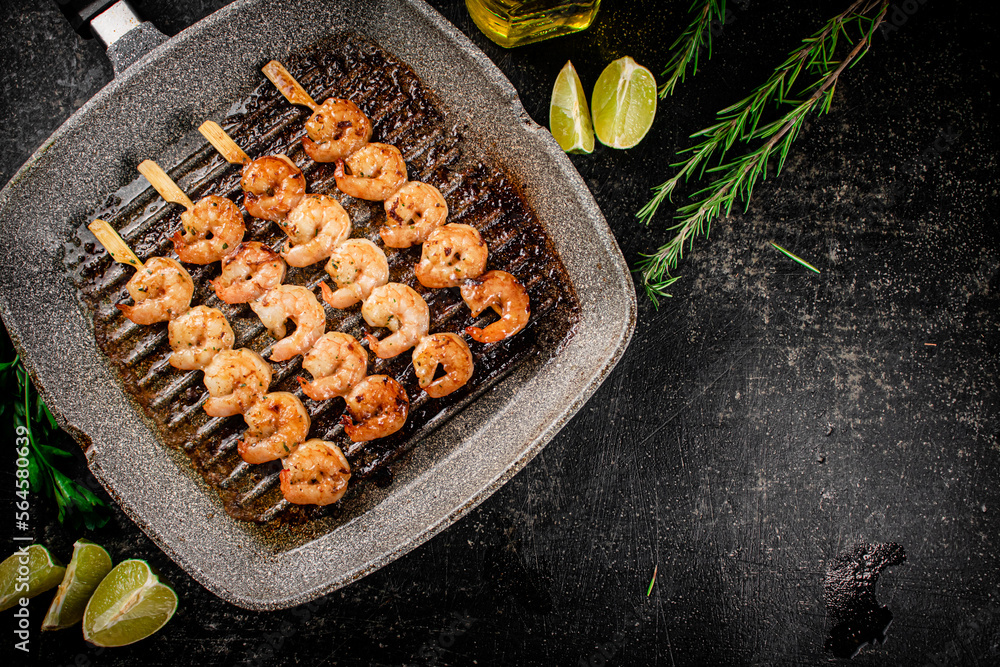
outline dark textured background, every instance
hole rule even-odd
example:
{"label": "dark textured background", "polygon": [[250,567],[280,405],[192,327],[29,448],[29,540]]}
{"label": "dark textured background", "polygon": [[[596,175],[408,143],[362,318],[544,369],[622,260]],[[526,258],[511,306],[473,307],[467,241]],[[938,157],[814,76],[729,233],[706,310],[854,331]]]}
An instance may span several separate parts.
{"label": "dark textured background", "polygon": [[[89,535],[119,558],[146,557],[176,586],[182,605],[161,633],[132,647],[103,651],[85,645],[76,629],[42,636],[36,630],[50,596],[33,602],[32,664],[302,664],[577,665],[814,664],[839,661],[822,649],[831,624],[823,605],[823,578],[834,557],[860,541],[900,543],[907,561],[883,572],[876,596],[895,616],[887,644],[861,652],[857,665],[1000,663],[1000,425],[1000,236],[997,218],[997,21],[983,2],[896,2],[898,30],[876,36],[872,52],[842,78],[830,115],[809,122],[781,175],[760,184],[749,211],[718,224],[685,260],[672,298],[656,310],[641,296],[638,329],[624,359],[589,403],[528,467],[463,521],[374,575],[301,608],[271,613],[246,612],[214,597],[175,566],[117,508],[110,525]],[[716,38],[716,57],[660,108],[652,131],[637,149],[573,156],[631,264],[669,238],[667,209],[649,230],[633,217],[691,132],[709,123],[714,111],[741,98],[804,36],[848,3],[730,2],[732,18]],[[111,78],[100,44],[79,39],[48,0],[13,0],[0,30],[0,182],[5,182],[55,128]],[[478,33],[460,0],[430,1],[491,57],[517,87],[529,115],[544,125],[554,75],[571,57],[588,90],[608,61],[627,54],[659,73],[688,2],[606,1],[594,26],[585,33],[505,52]],[[171,35],[227,3],[219,0],[134,1],[143,16]],[[66,559],[79,532],[59,525],[42,502],[34,502],[36,537]],[[769,248],[772,240],[818,265],[821,275],[809,273]],[[11,651],[13,618],[4,613],[1,654]],[[12,462],[4,457],[4,498],[13,498]],[[651,597],[644,596],[655,566],[659,573]],[[79,458],[74,474],[87,478]]]}

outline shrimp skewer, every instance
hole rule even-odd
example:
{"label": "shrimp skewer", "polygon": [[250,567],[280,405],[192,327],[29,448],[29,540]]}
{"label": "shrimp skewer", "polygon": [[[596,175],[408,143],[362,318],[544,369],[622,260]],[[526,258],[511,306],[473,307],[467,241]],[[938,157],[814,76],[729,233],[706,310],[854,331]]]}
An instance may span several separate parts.
{"label": "shrimp skewer", "polygon": [[291,104],[309,107],[313,113],[305,124],[307,136],[302,139],[303,150],[316,162],[333,162],[345,158],[365,145],[370,139],[372,131],[372,122],[352,101],[330,97],[319,106],[284,67],[279,62],[272,60],[261,69],[265,75]]}
{"label": "shrimp skewer", "polygon": [[[203,408],[210,416],[223,417],[243,413],[248,429],[236,448],[246,462],[256,464],[286,457],[280,477],[281,492],[290,503],[326,505],[339,501],[346,491],[351,469],[340,448],[319,439],[305,441],[312,422],[300,399],[287,392],[266,393],[271,381],[271,366],[256,353],[247,349],[231,350],[235,337],[226,317],[219,310],[200,305],[170,321],[171,365],[181,369],[202,369],[210,397]],[[302,365],[317,378],[311,383],[320,394],[343,395],[363,380],[367,365],[367,353],[350,335],[333,331],[318,342]],[[357,437],[374,437],[397,430],[404,424],[409,403],[401,387],[388,377],[369,398],[355,391],[352,414],[363,422],[350,428]],[[140,282],[130,281],[130,288],[142,289],[156,275],[164,283],[182,278],[180,288],[186,287],[186,301],[189,305],[193,284],[188,273],[173,260],[155,257],[143,264],[116,232],[104,220],[96,220],[90,227],[101,242],[114,251],[112,257],[139,269]],[[135,311],[144,305],[138,302],[135,307],[121,306],[122,310],[136,319],[142,319]],[[322,313],[322,308],[308,289],[290,288],[306,292]],[[145,300],[150,304],[165,297],[151,295]],[[310,329],[306,322],[298,319],[299,330]],[[300,377],[305,393],[312,395],[305,383]],[[282,263],[278,279],[285,273]],[[392,403],[379,403],[392,398]]]}
{"label": "shrimp skewer", "polygon": [[87,226],[115,261],[135,267],[137,271],[127,283],[126,287],[135,305],[118,304],[117,308],[135,324],[147,325],[170,320],[188,311],[194,288],[191,276],[179,263],[169,258],[153,257],[144,264],[112,227],[103,219],[96,219]]}
{"label": "shrimp skewer", "polygon": [[234,203],[227,198],[211,195],[194,204],[167,174],[152,160],[144,160],[137,168],[146,177],[153,187],[166,201],[183,205],[187,210],[181,214],[182,229],[171,237],[180,261],[197,264],[207,264],[220,260],[241,242],[246,230],[242,214]]}
{"label": "shrimp skewer", "polygon": [[126,287],[135,304],[129,305],[118,304],[117,306],[134,324],[147,325],[170,320],[188,311],[194,288],[193,281],[189,273],[175,260],[161,257],[152,257],[129,280]]}
{"label": "shrimp skewer", "polygon": [[241,186],[245,192],[244,205],[248,213],[254,217],[275,222],[282,222],[305,195],[305,180],[301,170],[285,155],[269,155],[252,160],[225,132],[219,125],[209,120],[199,127],[199,131],[228,162],[242,165]]}
{"label": "shrimp skewer", "polygon": [[336,246],[351,234],[351,219],[337,200],[325,195],[306,195],[304,177],[300,169],[285,155],[268,155],[252,161],[217,124],[206,122],[199,128],[203,134],[229,162],[243,165],[241,185],[245,192],[244,204],[248,212],[255,217],[279,223],[289,238],[281,253],[288,264],[294,267],[305,267],[327,258]]}

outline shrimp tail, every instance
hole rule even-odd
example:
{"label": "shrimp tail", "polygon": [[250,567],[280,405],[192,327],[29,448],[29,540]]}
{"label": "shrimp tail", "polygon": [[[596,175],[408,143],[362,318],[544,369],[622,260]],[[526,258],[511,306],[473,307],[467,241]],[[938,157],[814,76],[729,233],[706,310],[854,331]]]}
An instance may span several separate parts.
{"label": "shrimp tail", "polygon": [[337,308],[334,304],[334,294],[332,289],[327,285],[325,281],[320,282],[321,295],[323,300],[332,307]]}
{"label": "shrimp tail", "polygon": [[304,394],[309,398],[315,401],[320,401],[325,400],[326,397],[322,395],[314,389],[311,383],[301,376],[297,376],[297,380]]}
{"label": "shrimp tail", "polygon": [[335,174],[335,178],[341,178],[345,177],[345,163],[343,159],[339,159],[336,161]]}
{"label": "shrimp tail", "polygon": [[178,229],[170,238],[174,245],[175,251],[180,248],[183,249],[185,245],[182,232]]}
{"label": "shrimp tail", "polygon": [[483,343],[491,343],[501,339],[495,339],[486,332],[482,328],[470,326],[465,328],[465,332],[472,338],[478,342]]}
{"label": "shrimp tail", "polygon": [[357,442],[359,437],[360,437],[363,429],[363,424],[356,424],[349,415],[346,414],[341,417],[340,422],[348,436],[354,441]]}
{"label": "shrimp tail", "polygon": [[[480,279],[473,279],[471,278],[464,281],[463,289],[468,290],[472,298],[466,298],[464,293],[463,298],[470,309],[473,317],[477,317],[487,308],[491,305],[492,300],[488,295],[484,300],[479,289],[483,286],[484,281]],[[470,329],[479,329],[471,326]],[[471,334],[467,328],[467,333]]]}
{"label": "shrimp tail", "polygon": [[466,302],[470,309],[472,317],[477,317],[485,310],[491,305],[489,303],[471,304]]}
{"label": "shrimp tail", "polygon": [[135,306],[123,304],[116,304],[116,306],[126,317],[131,319],[131,314],[134,307]]}

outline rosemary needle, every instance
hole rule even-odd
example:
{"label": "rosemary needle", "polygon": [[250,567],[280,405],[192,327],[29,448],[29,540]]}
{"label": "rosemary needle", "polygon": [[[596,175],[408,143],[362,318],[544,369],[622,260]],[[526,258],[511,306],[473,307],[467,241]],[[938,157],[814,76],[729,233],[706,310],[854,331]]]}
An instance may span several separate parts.
{"label": "rosemary needle", "polygon": [[654,568],[654,572],[647,591],[647,597],[649,597],[653,588],[656,579],[658,568],[657,564]]}
{"label": "rosemary needle", "polygon": [[788,257],[806,268],[819,274],[821,271],[810,263],[799,257],[782,247],[771,241],[770,245]]}

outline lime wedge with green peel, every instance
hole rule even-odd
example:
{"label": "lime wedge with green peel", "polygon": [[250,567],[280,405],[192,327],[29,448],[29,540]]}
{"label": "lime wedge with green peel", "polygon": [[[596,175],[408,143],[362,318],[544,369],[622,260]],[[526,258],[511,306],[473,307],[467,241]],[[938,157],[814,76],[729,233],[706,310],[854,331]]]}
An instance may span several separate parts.
{"label": "lime wedge with green peel", "polygon": [[71,560],[67,567],[62,581],[44,619],[41,627],[43,631],[67,628],[81,621],[87,604],[91,596],[100,583],[112,569],[112,561],[107,551],[100,546],[89,541],[82,539],[76,542]]}
{"label": "lime wedge with green peel", "polygon": [[177,609],[178,599],[176,593],[168,586],[161,582],[145,561],[130,559],[116,565],[97,587],[86,607],[83,618],[83,635],[86,640],[99,646],[111,647],[122,646],[133,643],[154,634],[168,622]]}
{"label": "lime wedge with green peel", "polygon": [[614,61],[605,68],[595,85],[592,97],[593,123],[598,138],[603,144],[620,149],[630,148],[638,144],[648,132],[655,117],[657,98],[657,88],[653,73],[627,56]]}
{"label": "lime wedge with green peel", "polygon": [[61,582],[66,569],[44,546],[33,544],[17,551],[0,564],[0,611],[8,609],[19,603],[20,598],[31,598],[56,586]]}
{"label": "lime wedge with green peel", "polygon": [[591,153],[595,148],[594,132],[585,94],[580,79],[571,62],[569,60],[559,73],[555,82],[550,103],[550,131],[563,150],[569,153]]}

